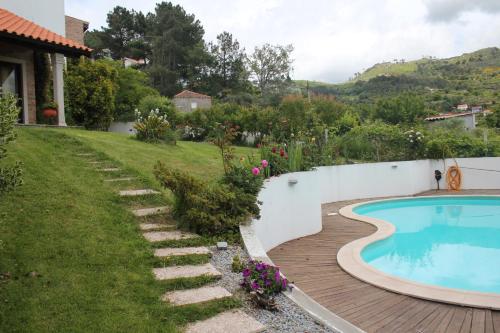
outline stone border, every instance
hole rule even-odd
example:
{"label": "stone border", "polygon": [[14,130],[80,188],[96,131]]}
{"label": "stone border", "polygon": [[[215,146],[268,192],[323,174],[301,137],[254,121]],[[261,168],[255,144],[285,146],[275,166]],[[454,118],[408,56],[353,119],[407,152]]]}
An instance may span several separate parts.
{"label": "stone border", "polygon": [[[478,292],[427,285],[393,276],[376,269],[364,261],[361,256],[362,250],[371,243],[390,237],[396,230],[395,226],[386,221],[354,213],[353,209],[362,205],[387,201],[394,201],[412,199],[417,197],[400,197],[398,198],[368,201],[346,206],[340,209],[339,213],[346,218],[363,222],[373,225],[377,228],[376,232],[366,237],[355,240],[343,246],[337,253],[337,260],[342,269],[358,279],[381,288],[402,294],[429,300],[442,302],[465,306],[500,310],[500,294],[482,292]],[[446,195],[442,196],[425,196],[425,198],[460,197],[500,197],[499,195]]]}
{"label": "stone border", "polygon": [[[338,316],[315,301],[295,285],[291,285],[293,288],[289,291],[284,292],[284,295],[296,304],[313,318],[327,327],[335,331],[346,333],[364,333],[364,331]],[[251,222],[245,225],[240,225],[240,231],[246,251],[247,251],[251,259],[261,261],[269,264],[274,265],[272,261],[268,256],[257,236],[253,227],[253,223]]]}

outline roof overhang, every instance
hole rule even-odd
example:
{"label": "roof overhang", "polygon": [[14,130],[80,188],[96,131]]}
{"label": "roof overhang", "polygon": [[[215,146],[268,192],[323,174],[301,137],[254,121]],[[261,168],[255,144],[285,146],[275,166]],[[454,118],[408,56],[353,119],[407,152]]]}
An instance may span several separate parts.
{"label": "roof overhang", "polygon": [[50,43],[17,35],[1,31],[0,30],[0,41],[6,42],[22,46],[36,49],[44,51],[50,53],[61,53],[67,56],[74,57],[85,56],[89,57],[91,53],[90,49],[88,50],[79,49],[57,44]]}

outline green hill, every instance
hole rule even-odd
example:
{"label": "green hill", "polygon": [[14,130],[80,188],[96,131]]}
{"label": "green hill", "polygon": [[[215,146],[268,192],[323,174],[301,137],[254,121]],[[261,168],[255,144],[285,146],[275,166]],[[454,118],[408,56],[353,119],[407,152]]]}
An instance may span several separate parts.
{"label": "green hill", "polygon": [[375,99],[409,90],[423,96],[429,107],[438,111],[448,111],[454,105],[461,103],[487,105],[497,103],[500,89],[500,48],[492,47],[446,59],[428,58],[406,62],[401,60],[376,64],[362,73],[356,74],[354,79],[342,84],[334,84],[312,81],[295,81],[296,88],[303,92],[308,91],[319,94],[329,94],[336,95],[339,99],[351,102],[370,102]]}

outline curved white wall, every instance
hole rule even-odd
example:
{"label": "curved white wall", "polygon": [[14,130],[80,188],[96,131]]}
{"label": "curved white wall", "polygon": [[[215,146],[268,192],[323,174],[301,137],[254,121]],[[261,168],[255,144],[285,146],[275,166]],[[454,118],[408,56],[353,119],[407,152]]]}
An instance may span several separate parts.
{"label": "curved white wall", "polygon": [[[267,251],[287,241],[319,232],[322,228],[321,209],[322,203],[365,198],[411,195],[436,188],[434,177],[434,170],[438,169],[443,172],[442,188],[446,186],[444,179],[445,169],[454,164],[454,160],[446,160],[445,168],[442,159],[413,161],[376,163],[320,167],[313,171],[293,173],[284,175],[267,180],[259,195],[259,201],[263,202],[261,206],[261,218],[241,228],[244,238],[246,234],[252,234],[254,242],[246,245],[251,255],[257,258],[265,258]],[[500,170],[500,157],[494,158],[479,158],[457,159],[457,163],[462,168],[464,189],[500,189],[500,172],[473,170],[467,168]],[[290,178],[297,179],[297,184],[289,184]]]}

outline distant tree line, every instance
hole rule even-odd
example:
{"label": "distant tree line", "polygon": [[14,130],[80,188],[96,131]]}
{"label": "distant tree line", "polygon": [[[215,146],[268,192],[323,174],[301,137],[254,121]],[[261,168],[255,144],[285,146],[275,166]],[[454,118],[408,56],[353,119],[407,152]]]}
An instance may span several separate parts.
{"label": "distant tree line", "polygon": [[237,100],[251,99],[256,95],[263,101],[272,101],[274,96],[285,94],[290,82],[290,74],[293,62],[290,56],[294,48],[290,45],[285,46],[265,44],[255,48],[253,54],[247,55],[245,50],[231,33],[223,32],[217,36],[216,41],[208,42],[204,40],[204,30],[200,21],[192,14],[187,13],[181,6],[166,2],[162,2],[156,5],[154,12],[144,13],[118,6],[107,14],[107,26],[86,33],[85,43],[94,50],[92,55],[96,58],[110,58],[121,61],[125,58],[142,59],[145,63],[138,68],[148,74],[152,85],[160,94],[171,97],[184,88],[208,94],[220,99]]}

